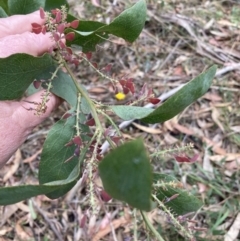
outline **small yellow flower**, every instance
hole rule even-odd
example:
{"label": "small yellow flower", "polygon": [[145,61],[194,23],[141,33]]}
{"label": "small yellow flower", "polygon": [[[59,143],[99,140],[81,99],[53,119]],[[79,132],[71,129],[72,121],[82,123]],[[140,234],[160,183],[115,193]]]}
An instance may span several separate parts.
{"label": "small yellow flower", "polygon": [[115,97],[116,99],[120,101],[125,99],[126,97],[126,95],[124,93],[120,92],[116,94]]}

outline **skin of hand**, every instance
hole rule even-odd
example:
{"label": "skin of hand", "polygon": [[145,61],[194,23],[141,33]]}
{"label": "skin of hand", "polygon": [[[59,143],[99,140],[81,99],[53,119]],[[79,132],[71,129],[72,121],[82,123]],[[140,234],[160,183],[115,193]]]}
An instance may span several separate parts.
{"label": "skin of hand", "polygon": [[[41,95],[44,91],[39,91],[39,92],[20,101],[0,101],[0,168],[7,162],[12,155],[25,140],[34,127],[39,124],[50,115],[52,111],[58,107],[61,103],[61,99],[52,94],[50,95],[46,112],[40,116],[34,115],[35,111],[28,110],[37,107],[28,102],[41,102]],[[16,53],[24,53],[36,56],[40,55],[47,51],[54,44],[49,34],[39,34],[37,35],[31,32],[32,28],[31,23],[44,24],[44,20],[40,18],[40,13],[37,11],[27,15],[16,15],[5,18],[0,18],[0,58],[4,58]]]}

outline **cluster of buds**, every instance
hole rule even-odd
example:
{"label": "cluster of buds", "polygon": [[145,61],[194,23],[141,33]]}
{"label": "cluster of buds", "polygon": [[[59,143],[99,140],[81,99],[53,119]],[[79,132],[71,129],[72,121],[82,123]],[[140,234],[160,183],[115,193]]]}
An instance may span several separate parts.
{"label": "cluster of buds", "polygon": [[79,24],[79,20],[75,20],[69,23],[67,21],[67,11],[66,9],[63,5],[60,11],[60,9],[55,9],[50,12],[52,13],[45,12],[41,7],[40,10],[40,17],[46,21],[44,25],[41,25],[37,23],[32,23],[32,31],[36,34],[51,32],[55,44],[48,52],[52,53],[54,49],[58,49],[61,53],[61,56],[67,61],[76,65],[80,64],[79,63],[79,60],[73,56],[72,49],[66,46],[66,41],[72,41],[75,37],[75,33],[73,32],[69,32],[66,34],[64,33],[66,29],[71,27],[72,28],[76,29],[77,28]]}

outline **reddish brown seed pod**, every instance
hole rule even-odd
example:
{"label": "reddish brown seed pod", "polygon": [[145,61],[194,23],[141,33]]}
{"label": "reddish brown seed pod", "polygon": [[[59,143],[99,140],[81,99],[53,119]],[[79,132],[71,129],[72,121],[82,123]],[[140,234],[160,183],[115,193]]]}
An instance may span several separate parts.
{"label": "reddish brown seed pod", "polygon": [[36,23],[32,23],[31,26],[32,24],[32,29],[33,33],[38,34],[40,34],[42,31],[42,26],[40,24]]}
{"label": "reddish brown seed pod", "polygon": [[63,23],[62,23],[58,25],[57,28],[58,33],[61,34],[63,33],[65,28],[65,24]]}
{"label": "reddish brown seed pod", "polygon": [[87,59],[90,60],[92,56],[92,53],[90,52],[86,53],[85,54]]}
{"label": "reddish brown seed pod", "polygon": [[104,190],[103,189],[100,193],[100,195],[103,201],[107,202],[111,200],[113,198]]}
{"label": "reddish brown seed pod", "polygon": [[112,68],[112,64],[107,64],[109,65],[105,66],[104,70],[107,72],[111,72],[110,71]]}
{"label": "reddish brown seed pod", "polygon": [[75,136],[73,139],[73,143],[79,146],[82,145],[82,140],[80,136]]}
{"label": "reddish brown seed pod", "polygon": [[73,32],[69,32],[69,33],[65,35],[65,39],[69,41],[73,41],[75,37],[75,33]]}
{"label": "reddish brown seed pod", "polygon": [[36,89],[39,89],[42,83],[41,81],[35,81],[34,80],[33,85]]}
{"label": "reddish brown seed pod", "polygon": [[154,104],[154,105],[159,103],[160,101],[161,100],[157,98],[153,98],[151,97],[147,99],[149,100],[148,101],[153,104]]}
{"label": "reddish brown seed pod", "polygon": [[94,126],[95,124],[95,120],[92,118],[85,123],[85,124],[89,126]]}
{"label": "reddish brown seed pod", "polygon": [[44,9],[40,7],[39,12],[40,10],[40,17],[41,19],[45,19],[45,14]]}
{"label": "reddish brown seed pod", "polygon": [[56,23],[60,23],[62,19],[62,16],[60,11],[59,10],[56,14],[56,15],[55,19]]}
{"label": "reddish brown seed pod", "polygon": [[72,28],[76,29],[77,28],[79,24],[79,20],[75,20],[71,22],[70,25]]}

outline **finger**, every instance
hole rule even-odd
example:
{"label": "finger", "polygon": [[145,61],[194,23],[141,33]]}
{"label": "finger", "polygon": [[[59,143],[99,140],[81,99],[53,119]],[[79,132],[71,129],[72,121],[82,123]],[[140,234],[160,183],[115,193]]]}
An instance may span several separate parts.
{"label": "finger", "polygon": [[42,53],[47,52],[49,48],[51,48],[54,44],[50,33],[42,34],[36,34],[28,32],[24,32],[26,33],[16,35],[8,36],[1,39],[0,40],[0,57],[2,58],[7,57],[13,54],[18,53],[24,53],[29,54],[35,56],[41,55]]}
{"label": "finger", "polygon": [[30,31],[32,30],[32,26],[31,23],[37,23],[42,25],[45,21],[45,20],[40,18],[40,14],[39,10],[30,14],[24,15],[16,15],[5,18],[0,18],[0,38],[10,35],[19,34]]}
{"label": "finger", "polygon": [[38,104],[42,103],[42,97],[44,96],[45,92],[46,91],[42,90],[28,97],[22,101],[21,100],[20,105],[17,111],[18,115],[21,120],[21,124],[22,128],[28,131],[30,131],[36,126],[39,124],[50,115],[52,111],[53,111],[62,103],[62,99],[51,93],[46,104],[46,109],[44,108],[42,113],[39,115],[36,114],[36,110],[39,105]]}

